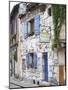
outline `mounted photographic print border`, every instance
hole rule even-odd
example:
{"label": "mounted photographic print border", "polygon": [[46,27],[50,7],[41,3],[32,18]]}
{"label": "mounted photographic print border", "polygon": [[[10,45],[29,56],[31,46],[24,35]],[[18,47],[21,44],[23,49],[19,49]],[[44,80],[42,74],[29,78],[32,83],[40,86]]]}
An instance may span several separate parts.
{"label": "mounted photographic print border", "polygon": [[[9,87],[10,89],[27,88],[32,88],[45,87],[58,86],[62,86],[66,85],[66,72],[67,74],[66,67],[66,5],[62,4],[54,4],[29,2],[23,2],[17,1],[17,4],[14,5],[12,10],[10,12],[11,3],[16,3],[16,1],[9,1]],[[60,26],[60,32],[58,32],[59,28]],[[56,16],[56,12],[58,16],[57,18]],[[62,17],[63,17],[64,20],[62,20]],[[49,27],[49,29],[46,28]],[[56,11],[51,11],[54,10]],[[60,22],[62,21],[63,23]],[[62,12],[62,16],[61,15]],[[60,13],[57,13],[58,12]]]}

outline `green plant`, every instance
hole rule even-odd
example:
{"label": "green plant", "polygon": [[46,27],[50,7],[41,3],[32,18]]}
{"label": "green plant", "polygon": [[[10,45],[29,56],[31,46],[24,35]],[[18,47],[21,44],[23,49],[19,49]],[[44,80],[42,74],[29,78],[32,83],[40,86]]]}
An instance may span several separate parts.
{"label": "green plant", "polygon": [[52,5],[52,13],[53,17],[54,31],[54,38],[52,46],[52,48],[58,48],[59,46],[59,38],[61,27],[65,20],[66,16],[66,6],[64,5]]}

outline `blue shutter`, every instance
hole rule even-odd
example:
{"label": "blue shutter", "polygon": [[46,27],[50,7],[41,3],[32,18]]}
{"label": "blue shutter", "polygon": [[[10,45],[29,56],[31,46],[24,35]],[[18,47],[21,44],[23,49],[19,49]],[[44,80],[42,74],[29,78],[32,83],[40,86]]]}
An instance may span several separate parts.
{"label": "blue shutter", "polygon": [[26,54],[26,62],[28,68],[29,66],[29,54]]}
{"label": "blue shutter", "polygon": [[40,31],[40,27],[39,29],[40,25],[40,16],[35,16],[34,19],[34,31],[35,35],[38,35]]}
{"label": "blue shutter", "polygon": [[28,23],[26,23],[28,22],[24,23],[24,38],[27,38],[28,36]]}
{"label": "blue shutter", "polygon": [[34,59],[33,60],[34,68],[37,68],[37,54],[38,53],[34,52]]}

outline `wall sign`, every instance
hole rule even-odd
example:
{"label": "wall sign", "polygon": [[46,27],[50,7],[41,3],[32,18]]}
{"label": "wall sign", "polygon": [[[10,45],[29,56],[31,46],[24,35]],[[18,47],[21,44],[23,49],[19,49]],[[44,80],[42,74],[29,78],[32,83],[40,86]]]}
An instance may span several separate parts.
{"label": "wall sign", "polygon": [[50,40],[50,36],[51,34],[50,29],[51,31],[50,27],[44,27],[40,32],[40,42],[44,42],[42,43],[47,42],[51,41]]}

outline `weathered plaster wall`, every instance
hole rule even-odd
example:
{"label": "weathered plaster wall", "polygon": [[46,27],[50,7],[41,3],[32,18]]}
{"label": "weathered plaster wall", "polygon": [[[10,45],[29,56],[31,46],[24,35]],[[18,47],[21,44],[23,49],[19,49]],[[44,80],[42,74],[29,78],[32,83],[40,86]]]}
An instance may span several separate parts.
{"label": "weathered plaster wall", "polygon": [[[43,69],[43,65],[42,52],[46,51],[47,53],[48,51],[48,81],[53,82],[57,84],[59,83],[59,63],[57,53],[57,51],[52,51],[51,44],[52,46],[52,41],[54,36],[53,29],[54,29],[52,16],[48,16],[48,12],[47,14],[48,8],[50,8],[50,5],[47,5],[47,7],[44,13],[42,11],[41,14],[39,9],[34,11],[30,14],[28,14],[22,19],[21,20],[21,28],[23,29],[19,29],[20,33],[21,36],[19,38],[21,37],[22,38],[23,42],[19,43],[20,46],[18,47],[21,52],[18,52],[18,59],[20,63],[20,60],[22,60],[20,64],[17,66],[21,66],[17,68],[19,69],[19,74],[21,74],[22,78],[25,78],[39,80],[43,80],[44,76]],[[31,19],[36,15],[40,15],[40,32],[41,30],[46,28],[46,26],[50,26],[51,28],[51,34],[50,41],[48,43],[44,43],[44,44],[39,42],[40,38],[39,40],[39,35],[38,37],[34,37],[36,36],[34,35],[30,37],[29,37],[25,40],[23,36],[23,31],[24,25],[23,23],[30,20]],[[22,69],[22,65],[23,59],[26,59],[26,53],[27,53],[31,50],[29,49],[34,49],[35,52],[37,52],[38,59],[37,64],[37,69],[27,69],[26,65],[27,66],[25,62],[25,69]],[[40,48],[41,46],[41,50]],[[21,56],[21,59],[20,58]]]}

